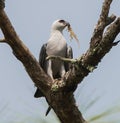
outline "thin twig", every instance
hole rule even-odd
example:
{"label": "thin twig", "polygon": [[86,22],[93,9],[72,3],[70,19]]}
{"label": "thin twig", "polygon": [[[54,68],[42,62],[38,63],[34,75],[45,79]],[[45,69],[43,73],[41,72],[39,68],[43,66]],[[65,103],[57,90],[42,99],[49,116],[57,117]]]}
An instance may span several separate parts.
{"label": "thin twig", "polygon": [[66,62],[67,62],[70,63],[68,62],[72,63],[76,63],[77,61],[77,59],[72,59],[59,56],[56,56],[53,55],[46,57],[46,60],[50,60],[48,59],[55,60],[60,60]]}

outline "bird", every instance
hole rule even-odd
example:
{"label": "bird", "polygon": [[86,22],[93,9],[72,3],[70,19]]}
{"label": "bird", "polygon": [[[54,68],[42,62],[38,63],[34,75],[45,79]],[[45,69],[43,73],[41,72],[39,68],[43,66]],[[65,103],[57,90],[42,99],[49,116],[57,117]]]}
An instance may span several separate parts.
{"label": "bird", "polygon": [[[57,60],[50,60],[52,59],[46,60],[47,55],[48,56],[52,56],[51,55],[63,57],[67,58],[71,58],[72,60],[73,56],[73,52],[71,46],[67,45],[67,43],[65,37],[63,35],[63,31],[65,28],[66,27],[70,26],[69,22],[66,21],[62,19],[57,19],[59,20],[54,21],[51,27],[50,36],[50,37],[47,42],[48,43],[43,44],[43,46],[41,48],[39,56],[39,63],[40,65],[47,75],[49,75],[52,79],[54,82],[54,79],[58,79],[63,77],[67,71],[69,71],[71,69],[71,65],[70,63],[66,63],[62,61],[55,59]],[[37,88],[37,89],[34,95],[35,98],[43,97],[45,95],[40,91],[41,90]]]}

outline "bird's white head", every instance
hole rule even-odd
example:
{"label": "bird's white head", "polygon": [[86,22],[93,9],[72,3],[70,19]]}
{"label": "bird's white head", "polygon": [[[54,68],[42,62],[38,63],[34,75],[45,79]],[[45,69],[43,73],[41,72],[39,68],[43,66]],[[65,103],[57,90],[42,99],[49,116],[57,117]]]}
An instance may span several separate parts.
{"label": "bird's white head", "polygon": [[51,31],[53,31],[57,30],[62,32],[65,27],[70,25],[67,21],[60,19],[55,21],[54,21],[51,28]]}

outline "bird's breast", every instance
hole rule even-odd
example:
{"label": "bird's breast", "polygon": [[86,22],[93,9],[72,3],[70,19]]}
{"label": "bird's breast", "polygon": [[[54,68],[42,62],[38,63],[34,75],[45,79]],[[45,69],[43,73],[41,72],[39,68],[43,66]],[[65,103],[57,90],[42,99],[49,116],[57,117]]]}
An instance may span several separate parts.
{"label": "bird's breast", "polygon": [[64,57],[66,53],[66,50],[67,46],[65,38],[61,35],[59,34],[60,35],[55,35],[51,36],[51,37],[48,42],[47,45],[46,51],[47,55],[52,55],[63,56]]}

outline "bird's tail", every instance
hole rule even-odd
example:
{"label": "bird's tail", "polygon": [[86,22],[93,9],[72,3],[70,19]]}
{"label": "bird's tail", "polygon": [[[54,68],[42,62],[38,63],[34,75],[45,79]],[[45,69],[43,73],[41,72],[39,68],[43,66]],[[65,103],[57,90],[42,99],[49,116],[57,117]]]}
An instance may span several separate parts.
{"label": "bird's tail", "polygon": [[51,107],[49,106],[46,112],[45,116],[47,116],[51,109]]}

